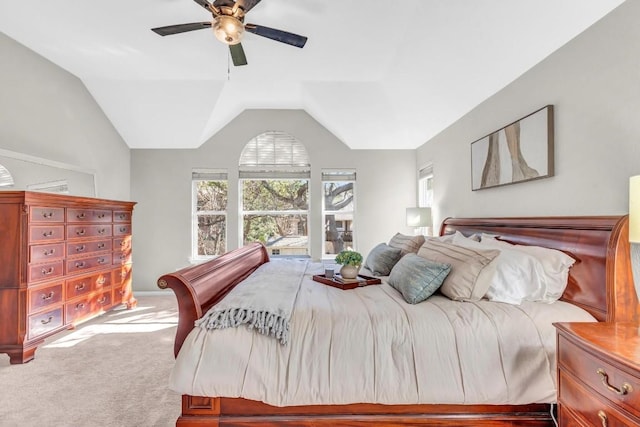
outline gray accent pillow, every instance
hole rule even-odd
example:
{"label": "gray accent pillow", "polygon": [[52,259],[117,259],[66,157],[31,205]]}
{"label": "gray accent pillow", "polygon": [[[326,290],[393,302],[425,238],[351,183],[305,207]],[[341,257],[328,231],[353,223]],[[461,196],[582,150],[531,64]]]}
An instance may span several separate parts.
{"label": "gray accent pillow", "polygon": [[477,280],[482,270],[495,258],[499,255],[500,250],[480,250],[432,240],[427,240],[419,250],[417,255],[435,262],[450,264],[452,269],[442,286],[440,290],[443,294],[453,300],[466,301],[477,301],[484,297],[491,283],[490,281],[481,281]]}
{"label": "gray accent pillow", "polygon": [[434,262],[423,258],[415,254],[407,254],[394,266],[388,279],[388,283],[402,294],[405,301],[411,304],[416,304],[425,300],[438,290],[451,270],[451,265],[442,263]]}
{"label": "gray accent pillow", "polygon": [[425,241],[425,237],[421,235],[413,235],[415,236],[405,235],[400,233],[396,233],[391,239],[389,243],[389,246],[400,249],[403,256],[409,253],[417,253],[419,249]]}
{"label": "gray accent pillow", "polygon": [[374,247],[367,257],[364,266],[376,276],[388,276],[392,269],[401,257],[402,255],[400,249],[392,247],[384,243],[381,243]]}

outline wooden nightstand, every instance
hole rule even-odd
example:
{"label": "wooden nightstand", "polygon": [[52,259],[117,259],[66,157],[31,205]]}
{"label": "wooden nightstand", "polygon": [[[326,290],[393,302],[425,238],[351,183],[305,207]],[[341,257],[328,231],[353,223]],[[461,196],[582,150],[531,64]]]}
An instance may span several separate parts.
{"label": "wooden nightstand", "polygon": [[640,426],[640,344],[639,325],[628,323],[600,323],[556,323],[557,333],[558,389],[558,404],[559,426],[580,426]]}

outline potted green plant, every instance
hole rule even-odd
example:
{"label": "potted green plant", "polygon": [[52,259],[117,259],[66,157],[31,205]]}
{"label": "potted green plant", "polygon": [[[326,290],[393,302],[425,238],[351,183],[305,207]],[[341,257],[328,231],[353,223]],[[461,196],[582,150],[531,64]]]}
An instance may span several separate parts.
{"label": "potted green plant", "polygon": [[344,250],[336,255],[335,262],[342,265],[340,271],[341,277],[349,279],[353,279],[357,278],[358,272],[363,260],[362,255],[358,252],[350,250]]}

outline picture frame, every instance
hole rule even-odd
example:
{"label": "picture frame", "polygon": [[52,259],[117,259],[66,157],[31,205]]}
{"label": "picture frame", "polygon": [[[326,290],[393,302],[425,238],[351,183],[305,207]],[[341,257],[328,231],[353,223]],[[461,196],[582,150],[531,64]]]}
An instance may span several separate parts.
{"label": "picture frame", "polygon": [[471,181],[473,191],[507,185],[550,177],[554,175],[554,110],[553,105],[547,105],[521,118],[490,134],[471,143]]}

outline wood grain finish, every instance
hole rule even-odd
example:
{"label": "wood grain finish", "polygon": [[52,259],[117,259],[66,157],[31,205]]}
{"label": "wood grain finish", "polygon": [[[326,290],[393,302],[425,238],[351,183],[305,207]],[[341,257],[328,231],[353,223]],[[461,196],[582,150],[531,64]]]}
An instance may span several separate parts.
{"label": "wood grain finish", "polygon": [[638,323],[618,322],[608,323],[559,323],[555,325],[557,329],[558,365],[558,399],[560,410],[560,426],[579,425],[635,426],[640,425],[640,344],[639,327]]}
{"label": "wood grain finish", "polygon": [[[501,218],[448,219],[443,222],[441,235],[459,231],[466,235],[481,232],[497,234],[514,243],[543,246],[564,251],[577,260],[571,271],[568,287],[562,299],[584,308],[601,320],[638,320],[638,301],[629,280],[631,274],[627,236],[628,218],[624,216],[607,217]],[[356,426],[383,425],[495,426],[553,426],[549,405],[540,404],[519,406],[507,405],[381,405],[365,404],[343,405],[322,405],[278,408],[258,402],[235,398],[183,396],[182,413],[177,422],[178,426],[227,425],[295,425],[299,426],[338,425]],[[158,287],[171,289],[176,293],[179,309],[179,321],[174,350],[176,354],[193,326],[193,322],[218,301],[268,256],[262,245],[252,245],[231,252],[211,261],[159,277]]]}
{"label": "wood grain finish", "polygon": [[[25,363],[33,358],[37,347],[46,337],[105,311],[122,302],[131,307],[136,304],[131,289],[131,214],[135,203],[53,194],[18,191],[0,191],[0,287],[0,353],[8,353],[11,363]],[[126,259],[114,263],[114,227],[126,229],[118,237],[118,245],[124,241],[129,241],[129,251]],[[128,272],[123,277],[121,270],[126,267]]]}

